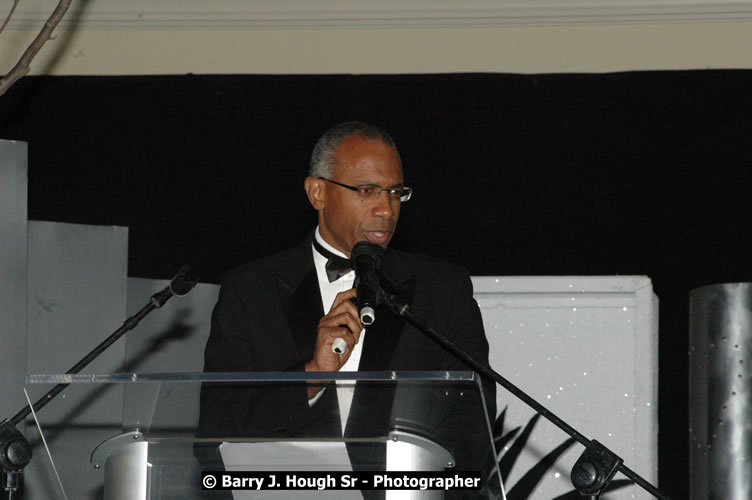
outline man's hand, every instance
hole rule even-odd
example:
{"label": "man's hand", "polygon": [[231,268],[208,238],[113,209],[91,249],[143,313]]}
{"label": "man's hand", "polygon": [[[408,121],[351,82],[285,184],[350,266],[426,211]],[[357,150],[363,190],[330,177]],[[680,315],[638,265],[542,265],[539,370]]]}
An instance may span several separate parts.
{"label": "man's hand", "polygon": [[[317,330],[317,336],[313,358],[305,366],[306,372],[325,371],[338,371],[349,358],[353,348],[360,338],[361,331],[363,327],[359,319],[357,308],[351,300],[356,297],[356,289],[351,289],[337,294],[330,310],[319,322]],[[342,354],[332,353],[332,344],[336,338],[342,338],[347,344],[347,350]],[[321,389],[317,386],[309,387],[309,400]]]}

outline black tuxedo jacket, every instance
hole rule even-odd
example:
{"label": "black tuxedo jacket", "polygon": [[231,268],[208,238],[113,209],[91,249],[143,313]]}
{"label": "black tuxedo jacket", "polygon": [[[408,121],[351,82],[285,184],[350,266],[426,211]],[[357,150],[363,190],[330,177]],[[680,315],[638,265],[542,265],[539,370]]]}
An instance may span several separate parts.
{"label": "black tuxedo jacket", "polygon": [[[205,350],[205,372],[287,371],[302,370],[313,354],[318,322],[324,314],[311,248],[311,235],[295,247],[259,260],[229,272],[223,279],[218,302],[213,312],[211,332]],[[270,389],[205,384],[202,389],[198,436],[219,438],[253,436],[276,437],[341,437],[336,391],[328,389],[316,404],[309,406],[305,385],[292,383],[287,387]],[[415,314],[425,319],[438,331],[462,347],[479,362],[488,364],[488,349],[479,309],[472,295],[472,286],[468,275],[461,268],[437,259],[388,249],[385,253],[382,284],[385,289],[406,299]],[[471,369],[405,320],[380,307],[377,311],[377,321],[367,328],[359,371],[424,371],[467,370]],[[381,403],[374,405],[374,392],[356,390],[345,434],[360,437],[383,432],[389,423],[393,394],[388,391],[380,392]],[[478,469],[480,458],[469,452],[475,444],[467,442],[453,448],[460,469]],[[493,383],[484,383],[485,400],[491,418],[495,418],[495,392]],[[429,425],[445,425],[453,420],[434,415]],[[369,397],[368,413],[363,412],[358,397]],[[476,439],[488,440],[486,429],[477,429]],[[448,394],[444,397],[463,397]]]}

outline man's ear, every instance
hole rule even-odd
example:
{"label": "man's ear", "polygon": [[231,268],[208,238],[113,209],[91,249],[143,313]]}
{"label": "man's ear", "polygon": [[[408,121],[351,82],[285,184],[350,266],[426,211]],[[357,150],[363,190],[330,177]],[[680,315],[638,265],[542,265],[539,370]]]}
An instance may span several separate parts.
{"label": "man's ear", "polygon": [[318,211],[322,210],[325,206],[326,194],[326,188],[323,180],[308,176],[305,179],[304,184],[304,188],[307,194],[309,201],[314,209]]}

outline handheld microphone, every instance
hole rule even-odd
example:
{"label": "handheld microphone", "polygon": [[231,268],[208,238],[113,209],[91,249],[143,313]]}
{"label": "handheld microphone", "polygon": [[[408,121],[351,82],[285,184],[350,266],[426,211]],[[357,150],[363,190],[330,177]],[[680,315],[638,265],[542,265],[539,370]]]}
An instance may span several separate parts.
{"label": "handheld microphone", "polygon": [[365,325],[372,325],[375,320],[375,308],[378,304],[381,290],[377,272],[383,267],[383,247],[364,241],[355,244],[351,253],[351,261],[356,274],[354,285],[357,291],[357,306],[361,322]]}

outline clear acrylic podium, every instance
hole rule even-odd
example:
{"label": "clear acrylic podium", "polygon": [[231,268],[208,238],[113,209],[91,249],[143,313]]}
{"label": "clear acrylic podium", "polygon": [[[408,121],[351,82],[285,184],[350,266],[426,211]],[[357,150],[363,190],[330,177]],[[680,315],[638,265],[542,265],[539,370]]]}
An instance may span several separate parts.
{"label": "clear acrylic podium", "polygon": [[[216,498],[381,498],[392,499],[503,498],[501,482],[485,403],[477,374],[469,372],[373,372],[309,374],[301,372],[249,373],[115,374],[97,375],[28,375],[26,389],[32,403],[57,383],[71,384],[58,397],[27,421],[27,435],[37,427],[40,437],[32,462],[59,498],[102,498],[113,500]],[[237,490],[209,488],[201,481],[206,472],[226,473],[256,471],[272,474],[295,471],[371,473],[420,471],[439,475],[467,470],[480,473],[480,487],[455,490],[427,489],[352,488]],[[313,405],[308,401],[307,390],[313,383],[323,391]],[[339,408],[350,397],[349,414],[344,418]]]}

